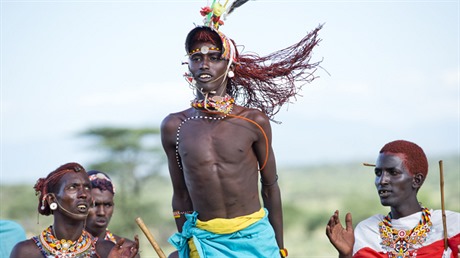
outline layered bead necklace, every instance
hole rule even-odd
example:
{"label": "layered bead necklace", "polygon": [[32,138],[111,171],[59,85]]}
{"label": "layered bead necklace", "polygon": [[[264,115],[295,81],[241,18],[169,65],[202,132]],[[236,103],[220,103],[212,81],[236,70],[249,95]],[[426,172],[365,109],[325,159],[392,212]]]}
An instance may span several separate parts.
{"label": "layered bead necklace", "polygon": [[391,218],[392,220],[391,211],[379,224],[380,236],[382,240],[381,244],[384,250],[388,251],[388,257],[393,258],[409,258],[416,257],[417,251],[425,241],[429,232],[431,231],[432,224],[430,211],[426,208],[422,208],[422,213],[420,221],[413,229],[407,230],[392,229]]}
{"label": "layered bead necklace", "polygon": [[93,251],[95,254],[95,245],[93,244],[92,237],[87,231],[83,230],[81,236],[75,241],[68,240],[62,239],[58,240],[53,232],[52,226],[50,226],[42,232],[39,236],[39,240],[43,247],[42,251],[46,252],[46,257],[73,258],[91,258]]}
{"label": "layered bead necklace", "polygon": [[191,104],[191,106],[198,110],[209,111],[213,113],[221,113],[224,115],[218,117],[202,115],[198,115],[190,117],[188,117],[180,123],[177,129],[176,138],[176,147],[175,151],[176,155],[176,160],[180,169],[182,170],[182,165],[180,160],[179,149],[179,145],[180,131],[183,125],[187,122],[191,120],[198,119],[218,120],[222,120],[228,116],[231,112],[235,101],[234,98],[227,94],[224,97],[216,96],[211,97],[198,100],[199,99],[194,99]]}
{"label": "layered bead necklace", "polygon": [[197,109],[199,109],[211,111],[215,111],[220,113],[227,114],[231,112],[234,102],[234,98],[227,94],[223,97],[219,96],[207,97],[203,98],[205,99],[194,99],[191,104],[191,106]]}

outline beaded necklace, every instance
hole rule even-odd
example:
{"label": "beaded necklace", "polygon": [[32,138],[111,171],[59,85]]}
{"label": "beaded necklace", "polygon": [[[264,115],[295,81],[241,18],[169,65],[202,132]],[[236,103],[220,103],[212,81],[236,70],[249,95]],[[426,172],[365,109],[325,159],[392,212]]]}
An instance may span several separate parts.
{"label": "beaded necklace", "polygon": [[76,241],[66,240],[64,239],[58,240],[53,233],[52,225],[50,226],[42,232],[39,236],[39,240],[47,257],[72,258],[90,258],[95,251],[95,246],[91,236],[87,231],[83,230],[81,235]]}
{"label": "beaded necklace", "polygon": [[177,129],[176,138],[176,146],[175,150],[176,160],[179,167],[182,171],[183,168],[180,160],[179,149],[180,130],[185,123],[191,120],[198,119],[205,119],[217,121],[218,120],[222,120],[228,116],[232,111],[234,102],[234,98],[227,94],[227,95],[223,97],[215,96],[207,99],[207,101],[195,99],[190,105],[196,109],[205,110],[212,110],[223,114],[223,116],[216,117],[203,115],[197,115],[192,117],[188,117],[180,123]]}
{"label": "beaded necklace", "polygon": [[429,232],[431,231],[432,224],[430,211],[426,208],[422,208],[422,213],[420,221],[413,229],[407,230],[392,229],[391,218],[392,220],[391,211],[379,224],[380,236],[382,240],[381,244],[384,250],[388,251],[388,257],[393,258],[409,258],[416,257],[417,251],[425,241]]}
{"label": "beaded necklace", "polygon": [[216,112],[227,114],[231,112],[233,105],[235,101],[234,98],[227,94],[223,97],[219,96],[207,97],[203,98],[205,99],[194,99],[191,104],[191,106],[197,109],[202,109],[210,111],[218,111]]}

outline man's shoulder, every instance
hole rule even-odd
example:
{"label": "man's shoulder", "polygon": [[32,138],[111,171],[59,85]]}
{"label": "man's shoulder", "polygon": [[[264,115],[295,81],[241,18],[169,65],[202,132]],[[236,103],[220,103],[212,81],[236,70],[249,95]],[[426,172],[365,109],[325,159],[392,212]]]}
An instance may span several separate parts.
{"label": "man's shoulder", "polygon": [[187,113],[190,112],[190,108],[185,110],[173,113],[168,114],[163,120],[161,124],[162,129],[163,128],[167,128],[169,126],[176,126],[182,122],[183,120],[187,118]]}
{"label": "man's shoulder", "polygon": [[269,120],[268,116],[265,113],[258,109],[245,107],[243,106],[235,105],[234,111],[236,111],[232,114],[239,116],[242,116],[252,120],[259,123],[266,122],[270,121]]}
{"label": "man's shoulder", "polygon": [[[457,221],[460,225],[460,213],[458,212],[447,210],[445,210],[446,219],[449,221]],[[431,216],[433,221],[440,220],[442,220],[443,214],[442,215],[442,210],[432,210],[431,212]]]}
{"label": "man's shoulder", "polygon": [[11,252],[11,257],[32,257],[30,258],[37,257],[43,257],[43,256],[38,247],[32,239],[28,239],[17,243],[13,248]]}

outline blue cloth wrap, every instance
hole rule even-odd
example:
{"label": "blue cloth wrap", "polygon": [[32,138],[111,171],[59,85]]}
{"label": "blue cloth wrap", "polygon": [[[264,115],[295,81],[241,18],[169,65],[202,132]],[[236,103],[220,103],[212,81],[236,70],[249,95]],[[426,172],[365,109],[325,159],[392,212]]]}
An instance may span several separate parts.
{"label": "blue cloth wrap", "polygon": [[265,216],[259,221],[242,230],[229,234],[216,234],[196,227],[196,223],[198,215],[196,211],[194,213],[185,215],[187,219],[183,226],[182,232],[173,234],[167,241],[177,248],[180,258],[188,258],[190,253],[188,239],[192,238],[199,254],[200,258],[231,257],[239,258],[246,257],[252,257],[256,258],[265,257],[280,257],[279,250],[275,237],[274,231],[268,219],[268,212],[265,208]]}

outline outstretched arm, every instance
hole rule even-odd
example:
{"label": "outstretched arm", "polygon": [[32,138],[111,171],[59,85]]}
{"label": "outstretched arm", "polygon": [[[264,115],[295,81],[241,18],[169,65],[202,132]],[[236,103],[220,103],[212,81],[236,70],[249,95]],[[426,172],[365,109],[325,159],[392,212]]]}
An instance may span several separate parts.
{"label": "outstretched arm", "polygon": [[354,236],[354,232],[352,222],[352,217],[351,213],[347,213],[345,219],[346,224],[346,228],[343,228],[339,218],[339,212],[340,211],[336,210],[330,219],[327,225],[326,230],[326,234],[329,240],[339,253],[339,258],[345,258],[352,257],[354,241],[355,241]]}

